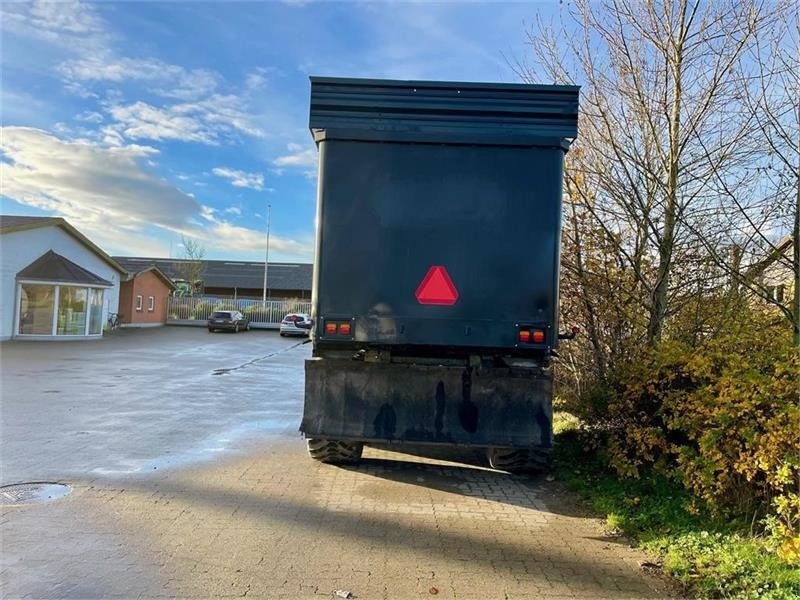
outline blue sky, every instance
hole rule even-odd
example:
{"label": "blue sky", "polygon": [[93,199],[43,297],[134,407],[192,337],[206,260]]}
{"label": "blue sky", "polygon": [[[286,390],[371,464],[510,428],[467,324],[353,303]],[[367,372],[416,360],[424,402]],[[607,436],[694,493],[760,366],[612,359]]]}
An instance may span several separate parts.
{"label": "blue sky", "polygon": [[267,203],[272,205],[271,259],[310,262],[313,258],[316,152],[307,128],[309,75],[509,82],[518,80],[505,59],[526,57],[525,28],[538,18],[558,18],[559,3],[339,3],[294,1],[262,3],[162,3],[2,4],[2,191],[0,213],[64,216],[113,255],[180,256],[182,235],[200,240],[210,258],[263,259]]}

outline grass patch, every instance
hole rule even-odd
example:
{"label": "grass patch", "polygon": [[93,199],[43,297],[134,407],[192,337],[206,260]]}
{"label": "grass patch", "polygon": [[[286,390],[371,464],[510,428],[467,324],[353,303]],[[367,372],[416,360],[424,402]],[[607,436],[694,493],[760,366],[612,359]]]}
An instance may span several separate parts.
{"label": "grass patch", "polygon": [[556,476],[570,489],[589,500],[594,510],[605,515],[608,527],[621,532],[635,540],[646,550],[661,555],[664,571],[686,586],[689,591],[702,598],[722,598],[784,600],[800,598],[800,568],[783,563],[769,550],[767,538],[750,535],[750,522],[720,520],[698,508],[692,496],[678,483],[650,472],[638,480],[621,480],[607,468],[602,456],[585,450],[575,428],[565,427],[556,436],[555,461]]}

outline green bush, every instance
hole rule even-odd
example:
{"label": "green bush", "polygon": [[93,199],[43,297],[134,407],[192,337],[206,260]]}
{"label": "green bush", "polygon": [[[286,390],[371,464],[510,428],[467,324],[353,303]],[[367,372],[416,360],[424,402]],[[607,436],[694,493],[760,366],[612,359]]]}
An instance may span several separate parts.
{"label": "green bush", "polygon": [[191,316],[192,319],[199,320],[207,320],[212,312],[216,309],[213,303],[206,301],[199,301],[194,307]]}
{"label": "green bush", "polygon": [[788,563],[800,562],[800,354],[792,345],[788,331],[771,326],[768,316],[750,312],[725,329],[692,347],[685,343],[666,341],[616,369],[610,381],[597,386],[584,399],[582,421],[592,423],[593,442],[606,450],[609,462],[620,476],[637,478],[649,466],[681,483],[698,499],[717,513],[755,518],[771,514],[772,521],[763,521],[773,538],[776,555]]}

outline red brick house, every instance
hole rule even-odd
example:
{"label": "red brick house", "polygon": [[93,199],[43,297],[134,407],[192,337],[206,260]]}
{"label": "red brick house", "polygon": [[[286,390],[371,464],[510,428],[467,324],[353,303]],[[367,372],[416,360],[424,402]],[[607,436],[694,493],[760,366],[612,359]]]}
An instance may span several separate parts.
{"label": "red brick house", "polygon": [[167,317],[167,302],[171,291],[175,289],[175,284],[157,266],[152,266],[132,274],[120,286],[119,309],[120,321],[123,327],[147,327],[164,325]]}

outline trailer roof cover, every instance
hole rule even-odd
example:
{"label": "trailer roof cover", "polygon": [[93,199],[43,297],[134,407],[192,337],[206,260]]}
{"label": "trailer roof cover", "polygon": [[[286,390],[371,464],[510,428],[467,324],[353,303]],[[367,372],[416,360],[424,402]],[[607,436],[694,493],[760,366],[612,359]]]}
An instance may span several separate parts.
{"label": "trailer roof cover", "polygon": [[545,138],[566,147],[577,135],[579,86],[413,81],[319,77],[312,76],[309,126],[317,142],[327,138],[425,142],[428,135],[432,142],[441,141],[472,143],[493,143],[529,145]]}

